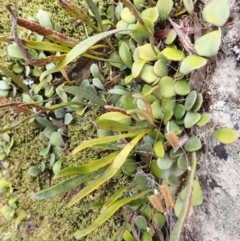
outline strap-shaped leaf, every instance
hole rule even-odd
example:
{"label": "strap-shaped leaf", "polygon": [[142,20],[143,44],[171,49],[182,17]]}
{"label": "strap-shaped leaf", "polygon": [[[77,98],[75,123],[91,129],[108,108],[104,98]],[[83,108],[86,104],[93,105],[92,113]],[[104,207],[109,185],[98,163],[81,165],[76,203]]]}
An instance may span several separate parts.
{"label": "strap-shaped leaf", "polygon": [[85,98],[89,100],[93,103],[103,107],[103,106],[107,104],[100,98],[92,92],[86,89],[81,87],[71,86],[65,86],[64,85],[63,90],[76,96],[81,98]]}
{"label": "strap-shaped leaf", "polygon": [[137,144],[141,138],[149,132],[149,130],[148,130],[139,134],[131,141],[126,145],[114,160],[110,166],[105,170],[103,174],[98,177],[88,185],[84,188],[76,195],[74,196],[67,206],[71,206],[78,202],[86,196],[95,190],[104,183],[114,176],[114,175],[122,166],[129,154],[132,150]]}
{"label": "strap-shaped leaf", "polygon": [[102,158],[94,160],[84,165],[78,166],[73,166],[65,168],[59,171],[54,177],[54,179],[72,175],[83,175],[94,172],[107,165],[110,164],[119,153],[120,152],[114,152]]}
{"label": "strap-shaped leaf", "polygon": [[68,191],[91,179],[99,174],[100,173],[94,173],[94,174],[82,176],[75,176],[61,182],[49,188],[36,193],[31,197],[31,199],[37,201],[49,198],[51,198],[60,194]]}
{"label": "strap-shaped leaf", "polygon": [[101,33],[88,38],[84,40],[78,44],[61,60],[55,67],[44,72],[42,74],[40,77],[40,81],[41,81],[49,74],[59,71],[71,62],[75,60],[76,58],[80,56],[88,50],[88,49],[99,41],[111,35],[123,30],[121,30],[117,29],[113,30]]}
{"label": "strap-shaped leaf", "polygon": [[119,134],[121,135],[110,136],[99,138],[89,140],[81,142],[83,143],[81,144],[73,150],[72,154],[74,155],[79,152],[89,147],[91,147],[97,145],[113,142],[118,140],[130,137],[136,136],[140,132],[133,132],[135,133]]}
{"label": "strap-shaped leaf", "polygon": [[172,233],[171,234],[170,241],[179,241],[184,224],[188,216],[191,204],[192,192],[193,181],[196,168],[196,163],[197,163],[196,159],[196,155],[195,151],[192,155],[192,165],[191,170],[188,181],[188,184],[186,188],[186,194],[185,199],[183,203],[182,209],[178,220],[176,224],[173,229]]}
{"label": "strap-shaped leaf", "polygon": [[103,211],[99,216],[90,226],[85,229],[76,231],[74,234],[75,239],[79,239],[85,236],[90,233],[101,225],[106,221],[118,210],[123,206],[129,203],[130,202],[140,198],[145,195],[149,193],[152,190],[149,190],[142,192],[135,196],[131,197],[124,198],[114,203],[108,208]]}

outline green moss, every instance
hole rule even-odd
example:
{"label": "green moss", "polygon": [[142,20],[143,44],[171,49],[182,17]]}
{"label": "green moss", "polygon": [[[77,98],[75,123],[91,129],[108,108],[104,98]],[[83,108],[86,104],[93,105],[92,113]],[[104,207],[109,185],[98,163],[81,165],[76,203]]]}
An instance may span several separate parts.
{"label": "green moss", "polygon": [[[76,205],[70,208],[66,208],[66,203],[70,201],[71,197],[81,189],[77,188],[67,193],[55,198],[37,202],[33,202],[30,198],[32,194],[40,190],[47,188],[56,183],[52,181],[53,174],[51,169],[46,170],[36,178],[31,177],[28,173],[28,169],[33,165],[39,165],[43,160],[48,167],[49,165],[48,159],[39,155],[39,150],[45,146],[38,138],[40,130],[35,126],[26,124],[12,131],[11,135],[14,139],[14,145],[8,157],[5,161],[8,163],[8,167],[4,170],[4,178],[11,183],[14,191],[11,196],[18,196],[18,205],[28,213],[28,218],[18,226],[18,232],[14,232],[14,226],[0,217],[0,233],[10,235],[10,241],[24,240],[35,241],[41,240],[62,241],[69,240],[72,233],[87,226],[93,222],[99,214],[101,210],[94,210],[90,207],[94,202],[98,202],[106,200],[111,196],[116,189],[127,184],[127,178],[124,177],[120,180],[113,180],[107,183]],[[90,120],[94,120],[101,110],[97,109],[87,111],[83,118],[78,117],[74,125],[68,125],[69,147],[69,151],[76,147],[83,139],[96,137],[96,130]],[[118,216],[114,216],[98,229],[83,240],[108,240],[117,229],[123,219],[120,213]],[[82,164],[107,154],[107,152],[100,149],[88,149],[78,154],[75,158],[70,158],[69,153],[63,155],[65,159],[64,166]],[[11,112],[4,111],[3,125],[5,125],[8,119],[11,115]],[[1,206],[7,204],[8,197],[2,196],[0,199]]]}
{"label": "green moss", "polygon": [[[66,205],[71,199],[80,189],[80,187],[58,197],[51,199],[37,202],[33,202],[30,197],[36,192],[49,187],[56,183],[52,181],[53,173],[49,164],[49,156],[40,156],[38,152],[48,144],[39,140],[38,136],[41,130],[33,124],[26,123],[22,125],[9,133],[14,140],[14,144],[9,155],[1,164],[0,169],[4,174],[4,178],[12,184],[14,192],[9,196],[5,195],[0,195],[0,206],[5,205],[10,197],[18,197],[18,207],[26,211],[28,215],[27,219],[23,221],[16,227],[14,222],[8,222],[0,215],[0,239],[11,241],[39,241],[60,241],[71,240],[71,236],[76,230],[84,228],[92,223],[100,213],[100,210],[92,209],[91,205],[95,202],[107,200],[113,193],[116,189],[127,184],[128,180],[124,175],[120,180],[111,180],[76,205],[70,208],[66,208]],[[75,123],[68,126],[68,150],[60,155],[64,158],[63,167],[83,164],[100,157],[110,153],[101,149],[88,149],[79,153],[73,157],[68,154],[84,140],[96,137],[96,130],[92,123],[103,110],[97,108],[93,110],[89,109],[83,117],[77,117]],[[51,19],[54,24],[58,23],[62,28],[62,32],[71,37],[80,41],[85,38],[85,29],[82,23],[78,23],[75,19],[71,17],[58,6],[57,1],[38,0],[28,1],[29,0],[18,1],[19,16],[26,18],[31,16],[36,18],[37,13],[40,8],[51,13]],[[108,240],[119,227],[123,220],[124,213],[118,213],[95,231],[82,240]],[[11,20],[8,12],[2,6],[7,2],[0,0],[0,12],[1,16],[0,23],[0,35],[5,34],[11,35]],[[24,116],[18,115],[11,110],[4,110],[0,109],[0,128],[10,124],[12,120],[16,120]],[[11,58],[7,55],[7,43],[0,43],[1,59],[1,64],[8,66],[12,65],[16,60]],[[40,166],[41,162],[45,163],[46,167],[45,171],[37,177],[31,177],[28,173],[28,169],[34,165]],[[102,14],[106,11],[107,6],[105,1],[96,1]],[[18,31],[20,36],[26,38],[28,31],[19,27]],[[93,34],[92,30],[87,30],[89,36]],[[15,0],[11,0],[7,3],[15,4]]]}

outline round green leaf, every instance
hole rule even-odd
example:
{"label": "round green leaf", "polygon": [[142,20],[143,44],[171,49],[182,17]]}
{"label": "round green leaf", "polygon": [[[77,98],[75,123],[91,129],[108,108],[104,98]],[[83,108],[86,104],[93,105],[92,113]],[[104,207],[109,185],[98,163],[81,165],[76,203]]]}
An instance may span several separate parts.
{"label": "round green leaf", "polygon": [[92,64],[90,68],[90,71],[94,78],[98,78],[99,76],[99,68],[97,64]]}
{"label": "round green leaf", "polygon": [[53,132],[50,137],[50,143],[55,146],[62,147],[64,146],[64,142],[60,133],[58,132]]}
{"label": "round green leaf", "polygon": [[159,50],[154,45],[154,48],[156,52],[156,54],[153,50],[151,44],[144,44],[146,45],[141,46],[137,49],[139,49],[139,56],[142,60],[149,61],[154,61],[158,59]]}
{"label": "round green leaf", "polygon": [[73,118],[72,114],[68,113],[64,116],[64,124],[67,125],[71,123],[73,119]]}
{"label": "round green leaf", "polygon": [[164,118],[163,119],[164,125],[165,125],[169,122],[173,115],[173,111],[171,110],[166,110],[164,114]]}
{"label": "round green leaf", "polygon": [[176,31],[173,29],[168,33],[166,40],[165,38],[165,44],[170,45],[168,44],[172,44],[175,39],[177,35]]}
{"label": "round green leaf", "polygon": [[0,80],[0,89],[3,90],[10,90],[12,88],[10,84],[9,86],[5,81]]}
{"label": "round green leaf", "polygon": [[120,15],[122,20],[130,24],[131,24],[135,23],[136,19],[134,15],[130,12],[129,8],[125,7],[124,7]]}
{"label": "round green leaf", "polygon": [[172,98],[165,98],[161,100],[161,105],[164,110],[174,110],[174,109],[176,105],[176,101],[174,97]]}
{"label": "round green leaf", "polygon": [[215,25],[220,27],[224,25],[229,17],[230,13],[230,2],[227,0],[212,0],[205,6],[202,13],[203,15],[204,20]]}
{"label": "round green leaf", "polygon": [[175,83],[173,79],[174,78],[172,78],[168,76],[164,76],[166,77],[162,77],[159,82],[158,85],[160,89],[160,92],[163,98],[169,98],[175,96],[176,94],[174,90],[174,87]]}
{"label": "round green leaf", "polygon": [[159,59],[159,60],[155,62],[154,67],[154,73],[160,77],[163,77],[168,75],[168,67],[166,61],[162,60],[164,59]]}
{"label": "round green leaf", "polygon": [[178,178],[173,174],[169,174],[166,179],[167,183],[172,186],[179,186],[180,184],[180,182]]}
{"label": "round green leaf", "polygon": [[[198,180],[197,179],[193,180],[192,188],[193,187],[191,203],[192,206],[197,206],[201,205],[203,201],[203,197],[201,187]],[[184,200],[186,195],[186,186],[181,192],[179,196],[182,200]]]}
{"label": "round green leaf", "polygon": [[164,153],[165,153],[163,145],[162,140],[157,141],[154,145],[154,151],[156,155],[158,158],[162,158],[164,157]]}
{"label": "round green leaf", "polygon": [[[138,21],[136,25],[136,31],[141,34],[144,38],[149,38],[149,34],[143,27],[139,21]],[[147,18],[143,17],[142,19],[145,24],[152,33],[154,32],[154,25],[153,21],[149,18]]]}
{"label": "round green leaf", "polygon": [[150,84],[154,82],[159,78],[154,72],[154,67],[148,64],[145,64],[140,74],[140,76],[146,83]]}
{"label": "round green leaf", "polygon": [[162,228],[165,224],[166,221],[164,215],[158,212],[156,213],[154,213],[154,218],[157,222],[159,228]]}
{"label": "round green leaf", "polygon": [[156,177],[160,179],[162,179],[162,170],[159,168],[157,160],[156,159],[152,161],[151,162],[150,169],[152,174]]}
{"label": "round green leaf", "polygon": [[160,101],[154,101],[151,105],[152,113],[154,118],[157,119],[163,119],[164,115],[164,114],[161,108]]}
{"label": "round green leaf", "polygon": [[109,59],[110,61],[112,60],[113,62],[110,62],[111,65],[120,69],[121,70],[125,69],[126,68],[126,64],[125,66],[122,61],[117,52],[113,52],[109,55]]}
{"label": "round green leaf", "polygon": [[139,173],[138,173],[134,176],[133,181],[134,185],[135,183],[135,188],[136,190],[141,191],[146,190],[146,183],[147,185],[146,177],[143,175]]}
{"label": "round green leaf", "polygon": [[191,111],[196,112],[201,108],[203,101],[203,97],[201,93],[197,93],[197,97],[195,102],[192,108],[191,107]]}
{"label": "round green leaf", "polygon": [[165,21],[168,17],[168,16],[172,10],[173,6],[173,1],[171,0],[158,0],[156,5],[159,11],[159,16],[161,21]]}
{"label": "round green leaf", "polygon": [[120,103],[122,108],[126,110],[133,109],[135,109],[137,107],[135,103],[135,98],[134,98],[130,95],[122,95],[120,99]]}
{"label": "round green leaf", "polygon": [[214,138],[218,140],[220,142],[225,144],[229,144],[232,143],[237,140],[238,137],[237,134],[236,130],[229,128],[223,128],[218,130],[213,133]]}
{"label": "round green leaf", "polygon": [[135,223],[138,228],[144,230],[148,229],[147,228],[147,221],[145,217],[141,215],[138,215],[135,219]]}
{"label": "round green leaf", "polygon": [[176,119],[180,119],[184,116],[185,112],[185,108],[184,105],[180,104],[177,104],[174,110],[174,115]]}
{"label": "round green leaf", "polygon": [[185,107],[186,111],[187,111],[191,110],[195,103],[197,99],[197,92],[195,91],[191,91],[186,98],[185,103]]}
{"label": "round green leaf", "polygon": [[[124,30],[128,28],[129,25],[130,24],[122,20],[121,20],[119,21],[118,21],[116,25],[116,29],[124,29]],[[128,33],[127,31],[121,31],[117,33],[120,37],[121,36],[125,34],[129,34]]]}
{"label": "round green leaf", "polygon": [[103,84],[99,78],[93,78],[92,81],[93,85],[99,89],[104,91],[105,89],[104,85]]}
{"label": "round green leaf", "polygon": [[151,218],[152,214],[152,209],[150,205],[148,204],[144,205],[140,208],[140,213],[148,220]]}
{"label": "round green leaf", "polygon": [[202,145],[202,144],[199,138],[195,136],[191,137],[190,137],[184,145],[184,149],[187,151],[191,152],[201,149]]}
{"label": "round green leaf", "polygon": [[188,112],[187,113],[184,119],[184,124],[185,128],[190,128],[194,125],[200,120],[201,116],[199,113],[195,113],[195,112],[190,111]]}
{"label": "round green leaf", "polygon": [[197,123],[198,126],[201,127],[208,123],[210,120],[211,119],[209,115],[205,113],[203,113],[202,115],[201,113],[201,118],[200,119]]}
{"label": "round green leaf", "polygon": [[153,21],[151,22],[155,22],[157,21],[159,16],[159,12],[157,8],[158,7],[149,7],[147,8],[141,12],[141,17],[149,18]]}
{"label": "round green leaf", "polygon": [[169,156],[165,153],[164,157],[162,158],[158,158],[157,161],[158,166],[161,170],[165,170],[169,169],[172,165],[173,163],[173,159],[169,158]]}
{"label": "round green leaf", "polygon": [[23,66],[18,64],[14,64],[12,67],[12,71],[15,73],[19,74],[23,72],[24,68]]}
{"label": "round green leaf", "polygon": [[132,54],[130,52],[129,47],[125,42],[121,42],[119,48],[119,55],[123,63],[129,68],[133,67],[132,66]]}
{"label": "round green leaf", "polygon": [[37,17],[40,24],[45,27],[50,29],[54,29],[53,28],[51,21],[49,17],[49,14],[41,9],[38,12]]}
{"label": "round green leaf", "polygon": [[135,160],[133,159],[129,159],[131,158],[127,159],[124,163],[122,167],[122,171],[128,176],[132,176],[136,171],[137,170],[137,166],[138,166]]}
{"label": "round green leaf", "polygon": [[180,68],[180,72],[186,75],[187,74],[188,74],[193,70],[203,67],[207,62],[207,59],[204,58],[196,55],[189,55],[191,56],[187,56],[181,63]]}
{"label": "round green leaf", "polygon": [[29,168],[28,173],[32,176],[37,177],[41,172],[41,171],[37,166],[33,166]]}
{"label": "round green leaf", "polygon": [[175,93],[181,96],[185,96],[185,95],[189,94],[190,90],[190,84],[185,80],[180,80],[176,82],[174,87],[175,91]]}
{"label": "round green leaf", "polygon": [[140,59],[136,59],[133,64],[132,67],[131,71],[132,70],[131,74],[132,73],[133,78],[137,78],[140,74],[144,66],[147,61]]}
{"label": "round green leaf", "polygon": [[66,113],[64,109],[62,108],[55,110],[54,113],[56,117],[56,118],[61,119],[59,118],[63,118]]}
{"label": "round green leaf", "polygon": [[168,59],[171,60],[176,61],[180,61],[184,59],[185,57],[184,53],[182,53],[184,52],[175,48],[169,47],[165,47],[167,48],[163,49],[161,53]]}
{"label": "round green leaf", "polygon": [[186,171],[188,167],[187,162],[186,156],[184,155],[182,155],[178,157],[177,162],[178,167],[182,170]]}
{"label": "round green leaf", "polygon": [[202,56],[209,57],[216,56],[218,52],[221,42],[221,34],[219,30],[217,30],[206,34],[197,39],[194,45],[195,49],[198,54]]}

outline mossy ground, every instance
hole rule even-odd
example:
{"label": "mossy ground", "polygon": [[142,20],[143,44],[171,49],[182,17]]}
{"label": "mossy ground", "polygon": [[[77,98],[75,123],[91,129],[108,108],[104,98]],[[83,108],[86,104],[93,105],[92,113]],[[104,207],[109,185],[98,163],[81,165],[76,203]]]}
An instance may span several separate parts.
{"label": "mossy ground", "polygon": [[[0,215],[0,240],[19,241],[19,240],[30,241],[61,241],[74,240],[70,237],[76,230],[81,229],[89,225],[98,215],[100,210],[91,208],[92,203],[106,200],[114,191],[114,190],[127,183],[127,178],[123,177],[119,180],[114,180],[106,184],[91,195],[84,199],[78,204],[70,208],[66,208],[66,204],[79,188],[58,197],[43,201],[34,202],[30,199],[31,195],[40,190],[50,187],[54,182],[52,181],[53,173],[49,163],[49,156],[44,157],[39,155],[39,151],[46,146],[46,143],[41,142],[38,137],[40,129],[33,124],[24,124],[9,133],[14,140],[14,144],[8,157],[0,164],[0,169],[4,174],[4,178],[13,185],[13,193],[9,196],[1,194],[0,199],[0,205],[6,205],[10,197],[18,197],[18,207],[26,211],[28,215],[26,220],[21,222],[18,226],[13,222],[8,222]],[[94,120],[98,116],[100,109],[89,110],[86,113],[83,118],[78,117],[75,123],[68,126],[68,136],[69,148],[67,152],[61,154],[65,159],[63,166],[75,164],[81,164],[100,157],[106,154],[101,150],[87,150],[82,152],[73,159],[69,158],[68,153],[84,139],[94,137],[96,132],[90,120]],[[19,16],[26,18],[30,16],[36,16],[38,9],[42,9],[51,13],[52,22],[60,24],[63,28],[63,32],[72,37],[80,40],[85,38],[85,29],[69,16],[58,6],[57,1],[38,0],[34,1],[18,1]],[[108,240],[118,228],[122,221],[123,215],[120,214],[110,219],[97,230],[82,240]],[[9,14],[4,7],[5,1],[0,0],[0,34],[10,34],[11,28],[11,22]],[[12,117],[17,118],[12,110],[0,110],[0,127],[8,125]],[[1,53],[1,59],[0,64],[11,66],[14,60],[7,55],[7,44],[1,43],[0,49]],[[41,162],[45,163],[46,167],[45,171],[37,177],[32,177],[28,174],[28,170],[31,166],[35,165],[39,166]],[[19,29],[20,36],[26,35],[26,30]],[[98,2],[102,9],[106,4],[103,2]],[[7,1],[14,5],[15,0]],[[21,94],[16,97],[21,99]]]}

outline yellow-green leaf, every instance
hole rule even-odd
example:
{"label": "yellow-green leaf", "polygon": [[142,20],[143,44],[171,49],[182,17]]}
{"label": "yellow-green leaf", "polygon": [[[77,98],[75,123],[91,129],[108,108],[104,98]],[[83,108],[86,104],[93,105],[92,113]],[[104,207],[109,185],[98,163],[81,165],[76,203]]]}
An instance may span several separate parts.
{"label": "yellow-green leaf", "polygon": [[77,239],[81,239],[83,237],[87,235],[103,224],[106,221],[118,210],[123,206],[127,204],[132,201],[136,200],[149,193],[150,192],[149,190],[140,193],[135,196],[131,197],[124,198],[114,203],[109,207],[103,211],[95,221],[88,227],[82,230],[79,230],[74,233],[74,237]]}
{"label": "yellow-green leaf", "polygon": [[90,162],[84,165],[76,166],[71,166],[63,169],[58,172],[54,177],[54,179],[72,175],[83,175],[91,173],[96,171],[111,163],[116,157],[119,153],[120,152],[114,152],[104,157],[97,159],[93,160]]}
{"label": "yellow-green leaf", "polygon": [[202,56],[209,57],[216,56],[218,52],[221,42],[221,34],[219,30],[215,30],[217,31],[213,31],[206,34],[197,39],[194,45],[195,49],[197,53],[198,54]]}
{"label": "yellow-green leaf", "polygon": [[76,187],[85,182],[86,182],[95,177],[99,174],[95,173],[93,174],[82,176],[75,176],[63,181],[44,190],[38,192],[34,194],[31,198],[32,200],[37,201],[45,199],[54,197],[55,196],[68,191]]}
{"label": "yellow-green leaf", "polygon": [[223,128],[218,130],[213,133],[214,138],[215,138],[222,143],[227,144],[233,143],[235,140],[236,142],[237,136],[238,138],[236,130],[229,128]]}
{"label": "yellow-green leaf", "polygon": [[[100,186],[108,180],[114,176],[114,175],[122,166],[129,154],[143,136],[149,132],[149,130],[145,130],[147,131],[142,132],[126,145],[114,160],[110,166],[105,170],[103,174],[102,174],[93,181],[72,198],[72,200],[68,203],[68,207],[73,205],[78,202],[90,193],[97,189]],[[124,135],[120,135],[118,136],[122,136]]]}
{"label": "yellow-green leaf", "polygon": [[103,137],[104,138],[98,138],[85,141],[81,142],[83,143],[81,144],[73,150],[72,154],[74,155],[80,151],[81,151],[89,147],[101,144],[109,143],[112,142],[129,137],[131,137],[135,136],[139,134],[139,132],[135,132],[133,133],[121,134],[119,135]]}
{"label": "yellow-green leaf", "polygon": [[202,13],[204,20],[215,25],[220,27],[224,25],[226,22],[230,14],[230,4],[229,0],[212,0],[205,6]]}
{"label": "yellow-green leaf", "polygon": [[102,208],[105,209],[112,205],[120,196],[121,198],[121,195],[130,187],[125,187],[118,189],[104,204]]}
{"label": "yellow-green leaf", "polygon": [[54,68],[44,71],[40,77],[40,81],[41,81],[49,74],[59,71],[71,62],[75,60],[78,57],[85,53],[88,49],[99,41],[105,38],[122,30],[117,29],[113,30],[101,33],[88,38],[84,40],[75,46]]}
{"label": "yellow-green leaf", "polygon": [[188,74],[193,70],[203,67],[207,62],[207,59],[204,58],[196,55],[191,55],[189,56],[188,56],[184,59],[183,60],[180,66],[180,72],[186,75],[187,74]]}

